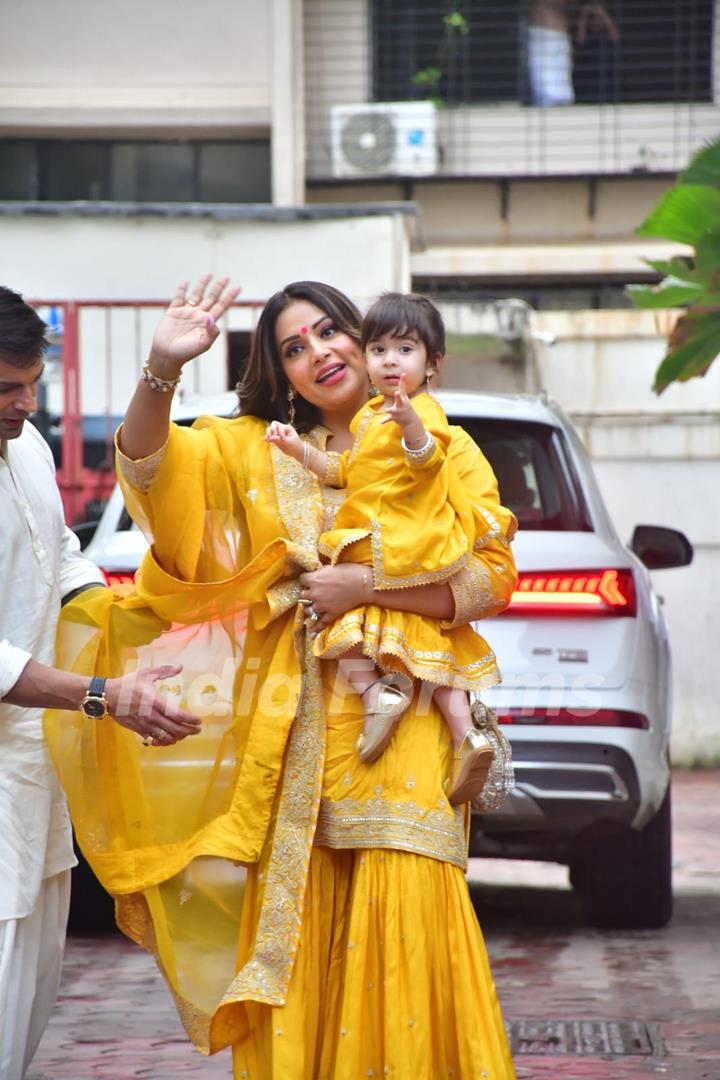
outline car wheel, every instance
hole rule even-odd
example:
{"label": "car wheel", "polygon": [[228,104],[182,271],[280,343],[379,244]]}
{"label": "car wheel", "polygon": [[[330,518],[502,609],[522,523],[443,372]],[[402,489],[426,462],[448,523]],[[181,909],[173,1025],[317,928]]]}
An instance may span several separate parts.
{"label": "car wheel", "polygon": [[594,925],[605,928],[627,929],[658,928],[666,926],[672,915],[671,818],[671,794],[669,785],[665,797],[657,813],[641,832],[630,830],[606,832],[585,838],[582,854],[578,854],[580,864],[572,875],[580,893],[586,917]]}

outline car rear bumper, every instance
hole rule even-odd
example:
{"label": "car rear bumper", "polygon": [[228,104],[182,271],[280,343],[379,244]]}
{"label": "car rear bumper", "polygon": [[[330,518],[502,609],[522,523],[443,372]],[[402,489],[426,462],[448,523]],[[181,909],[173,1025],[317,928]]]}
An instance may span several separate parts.
{"label": "car rear bumper", "polygon": [[580,834],[592,829],[632,825],[637,819],[641,806],[641,787],[633,756],[621,747],[601,743],[569,742],[513,741],[513,753],[516,784],[499,810],[491,814],[473,814],[471,829],[470,854],[509,857],[567,860],[570,850]]}

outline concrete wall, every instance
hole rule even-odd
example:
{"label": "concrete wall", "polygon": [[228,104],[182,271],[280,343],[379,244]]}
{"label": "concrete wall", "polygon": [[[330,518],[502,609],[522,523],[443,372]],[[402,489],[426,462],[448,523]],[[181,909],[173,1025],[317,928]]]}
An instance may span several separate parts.
{"label": "concrete wall", "polygon": [[236,130],[270,124],[270,62],[271,58],[270,5],[248,0],[206,0],[202,5],[180,0],[125,0],[120,6],[76,0],[32,0],[24,4],[3,4],[0,77],[0,134],[21,134],[75,130],[115,132],[149,129],[155,134],[171,134],[179,127]]}
{"label": "concrete wall", "polygon": [[[428,251],[416,256],[417,274],[448,274],[440,261],[443,250],[466,256],[474,246],[508,244],[602,243],[632,237],[636,228],[671,185],[671,180],[651,177],[637,177],[624,179],[610,178],[593,182],[592,193],[588,182],[575,179],[510,181],[503,188],[500,183],[479,179],[460,179],[451,182],[420,178],[412,183],[411,196],[421,210]],[[390,181],[381,183],[330,185],[312,185],[306,194],[309,203],[388,201],[403,199],[407,195],[406,186]],[[492,264],[479,260],[477,268],[469,271],[470,276],[493,274]],[[527,273],[542,273],[543,250],[539,247],[537,266],[527,268]]]}
{"label": "concrete wall", "polygon": [[[0,281],[37,300],[163,300],[171,296],[179,279],[194,279],[203,273],[228,274],[243,286],[242,298],[257,304],[232,310],[224,323],[227,330],[247,330],[253,327],[263,301],[288,282],[301,279],[328,280],[364,306],[385,289],[407,290],[410,284],[408,235],[403,217],[391,214],[333,220],[209,220],[205,218],[107,217],[79,216],[69,213],[56,216],[26,215],[0,217]],[[123,413],[147,352],[158,310],[91,308],[81,314],[81,411]],[[222,336],[201,364],[194,365],[184,380],[184,389],[207,394],[226,389],[226,341]],[[50,411],[62,411],[61,369],[50,370]]]}

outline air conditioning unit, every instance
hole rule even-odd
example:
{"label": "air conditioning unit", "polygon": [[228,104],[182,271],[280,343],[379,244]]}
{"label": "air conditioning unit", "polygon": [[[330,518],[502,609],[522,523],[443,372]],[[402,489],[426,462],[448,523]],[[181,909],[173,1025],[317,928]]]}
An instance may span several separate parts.
{"label": "air conditioning unit", "polygon": [[397,175],[410,177],[432,175],[437,171],[438,159],[435,106],[430,102],[412,102],[369,103],[360,105],[336,105],[331,107],[332,176],[339,178]]}

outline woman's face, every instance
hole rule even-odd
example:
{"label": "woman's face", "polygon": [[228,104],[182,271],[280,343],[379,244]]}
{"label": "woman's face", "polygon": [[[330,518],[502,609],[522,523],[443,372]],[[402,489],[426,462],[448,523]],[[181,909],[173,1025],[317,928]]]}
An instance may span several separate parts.
{"label": "woman's face", "polygon": [[352,414],[368,399],[368,378],[359,342],[337,327],[332,317],[310,301],[298,299],[293,301],[279,314],[275,329],[277,347],[283,370],[288,380],[297,393],[321,410],[324,416]]}

